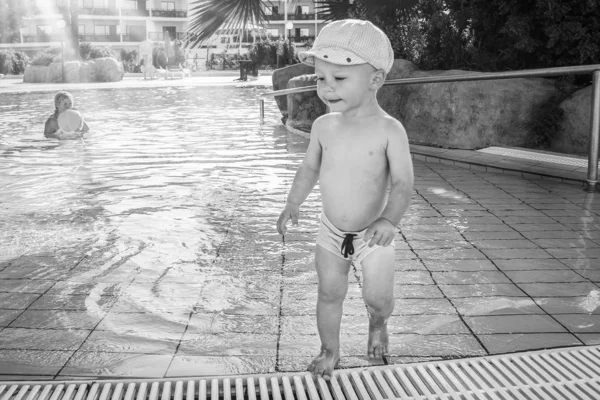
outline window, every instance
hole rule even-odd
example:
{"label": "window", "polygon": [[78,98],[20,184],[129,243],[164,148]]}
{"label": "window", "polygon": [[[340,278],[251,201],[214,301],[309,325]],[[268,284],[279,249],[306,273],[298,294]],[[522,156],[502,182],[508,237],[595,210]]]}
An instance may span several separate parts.
{"label": "window", "polygon": [[220,40],[221,38],[221,43],[224,44],[228,43],[230,42],[230,38],[228,37],[221,37]]}
{"label": "window", "polygon": [[175,4],[174,2],[170,2],[162,1],[161,4],[161,9],[164,10],[175,10]]}
{"label": "window", "polygon": [[301,28],[300,31],[300,36],[309,36],[309,29],[307,28]]}
{"label": "window", "polygon": [[83,36],[85,35],[85,25],[78,25],[78,35]]}
{"label": "window", "polygon": [[50,25],[38,25],[37,28],[37,34],[40,35],[48,35],[52,34],[52,26]]}
{"label": "window", "polygon": [[301,13],[304,14],[309,14],[309,6],[303,6],[305,5],[301,6]]}
{"label": "window", "polygon": [[107,1],[108,0],[93,0],[93,8],[108,8]]}
{"label": "window", "polygon": [[138,8],[138,1],[136,0],[124,0],[122,3],[122,8],[124,9],[133,10],[137,10]]}
{"label": "window", "polygon": [[120,26],[118,25],[95,25],[94,28],[94,35],[107,36],[112,35],[116,35],[120,33]]}
{"label": "window", "polygon": [[266,30],[268,35],[275,36],[279,36],[279,30],[275,28],[273,29],[268,29]]}
{"label": "window", "polygon": [[82,8],[93,8],[94,3],[93,0],[79,0],[79,7]]}
{"label": "window", "polygon": [[265,15],[273,15],[272,8],[273,7],[267,6],[265,8]]}

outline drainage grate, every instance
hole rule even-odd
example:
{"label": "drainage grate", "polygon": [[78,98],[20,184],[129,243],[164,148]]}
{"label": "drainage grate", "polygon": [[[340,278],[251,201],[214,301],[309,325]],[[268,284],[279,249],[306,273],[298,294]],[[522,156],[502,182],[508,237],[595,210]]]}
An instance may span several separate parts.
{"label": "drainage grate", "polygon": [[134,380],[39,382],[7,382],[0,384],[0,400],[237,400],[354,400],[407,399],[438,400],[446,399],[475,400],[517,400],[600,399],[600,346],[533,352],[459,360],[347,370],[338,370],[331,381],[315,380],[308,374],[285,374],[238,377],[228,377],[176,380]]}

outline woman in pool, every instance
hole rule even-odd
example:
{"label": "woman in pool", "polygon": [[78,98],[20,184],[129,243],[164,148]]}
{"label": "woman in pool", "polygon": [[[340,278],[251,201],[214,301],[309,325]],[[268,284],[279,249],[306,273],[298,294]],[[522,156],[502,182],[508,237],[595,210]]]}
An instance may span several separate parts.
{"label": "woman in pool", "polygon": [[[74,98],[69,92],[63,91],[59,91],[54,95],[55,110],[53,114],[48,118],[45,124],[44,136],[47,138],[57,138],[59,139],[64,138],[64,132],[60,129],[58,121],[58,116],[65,111],[74,107]],[[89,128],[83,119],[82,122],[81,127],[76,130],[80,134],[87,132]]]}

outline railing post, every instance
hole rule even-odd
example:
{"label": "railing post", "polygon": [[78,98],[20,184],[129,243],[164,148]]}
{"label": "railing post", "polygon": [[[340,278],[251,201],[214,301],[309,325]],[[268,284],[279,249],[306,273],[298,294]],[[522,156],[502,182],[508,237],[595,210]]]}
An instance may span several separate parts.
{"label": "railing post", "polygon": [[261,121],[264,120],[264,98],[261,97],[259,100],[260,113],[260,117]]}
{"label": "railing post", "polygon": [[596,186],[598,182],[598,159],[599,147],[600,125],[600,70],[598,70],[593,72],[593,78],[591,100],[590,131],[589,146],[588,170],[587,185],[587,191],[592,192],[596,190]]}

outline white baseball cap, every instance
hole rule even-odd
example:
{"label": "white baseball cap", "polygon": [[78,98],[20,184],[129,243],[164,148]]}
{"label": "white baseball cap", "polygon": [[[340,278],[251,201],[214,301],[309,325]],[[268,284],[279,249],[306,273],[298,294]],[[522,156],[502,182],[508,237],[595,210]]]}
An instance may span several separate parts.
{"label": "white baseball cap", "polygon": [[317,37],[311,50],[299,52],[298,57],[302,63],[313,66],[315,57],[328,62],[339,65],[355,65],[367,63],[378,69],[382,69],[388,74],[394,62],[394,53],[388,37],[383,31],[367,20],[346,19],[330,23],[323,28]]}

